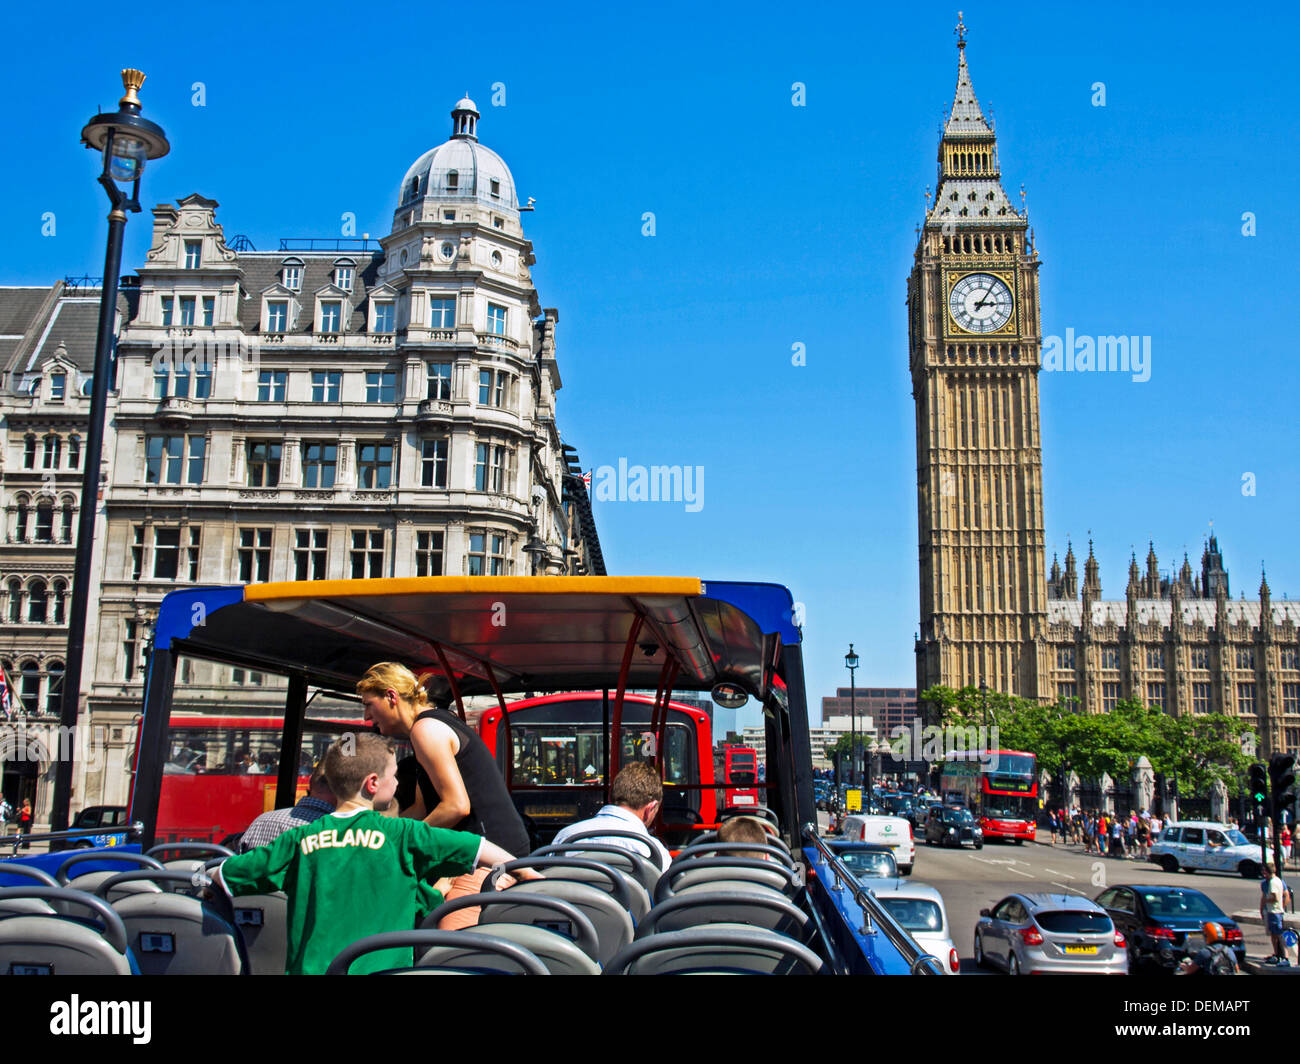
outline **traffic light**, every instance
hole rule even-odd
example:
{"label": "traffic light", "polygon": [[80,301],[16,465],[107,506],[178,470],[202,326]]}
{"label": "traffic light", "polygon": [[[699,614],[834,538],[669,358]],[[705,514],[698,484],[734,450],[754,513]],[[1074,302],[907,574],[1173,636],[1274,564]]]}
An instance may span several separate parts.
{"label": "traffic light", "polygon": [[1262,763],[1251,764],[1249,771],[1249,793],[1252,804],[1260,808],[1266,803],[1269,789],[1266,768]]}
{"label": "traffic light", "polygon": [[1272,805],[1275,813],[1280,814],[1282,810],[1290,808],[1296,800],[1295,783],[1295,755],[1287,753],[1272,754],[1268,768],[1268,772],[1272,787]]}

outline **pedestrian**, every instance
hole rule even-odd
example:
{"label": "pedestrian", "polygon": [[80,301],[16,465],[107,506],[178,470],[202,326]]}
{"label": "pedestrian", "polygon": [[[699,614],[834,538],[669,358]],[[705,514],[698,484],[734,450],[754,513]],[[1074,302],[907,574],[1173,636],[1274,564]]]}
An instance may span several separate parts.
{"label": "pedestrian", "polygon": [[[32,806],[29,798],[23,798],[18,815],[19,834],[25,836],[30,834],[33,820]],[[30,849],[30,841],[24,841],[21,848],[25,850]]]}
{"label": "pedestrian", "polygon": [[1144,860],[1149,854],[1150,824],[1149,816],[1144,809],[1138,819],[1135,832],[1138,856]]}
{"label": "pedestrian", "polygon": [[1264,921],[1272,942],[1273,955],[1265,960],[1266,964],[1287,964],[1285,950],[1282,940],[1285,924],[1284,916],[1287,904],[1291,899],[1290,888],[1280,876],[1274,874],[1274,869],[1271,861],[1265,860],[1262,864],[1261,897],[1259,905],[1260,918]]}
{"label": "pedestrian", "polygon": [[1110,856],[1123,859],[1125,855],[1123,842],[1122,825],[1118,818],[1112,818],[1110,825],[1110,838],[1111,842],[1110,851]]}
{"label": "pedestrian", "polygon": [[1202,930],[1205,945],[1193,954],[1184,958],[1175,974],[1180,975],[1239,975],[1235,955],[1232,949],[1226,945],[1224,929],[1218,922],[1211,921],[1204,924]]}
{"label": "pedestrian", "polygon": [[1283,824],[1279,839],[1283,861],[1287,862],[1291,859],[1292,840],[1292,836],[1289,824]]}
{"label": "pedestrian", "polygon": [[1058,824],[1057,814],[1055,810],[1049,810],[1049,825],[1051,840],[1054,845],[1056,839]]}

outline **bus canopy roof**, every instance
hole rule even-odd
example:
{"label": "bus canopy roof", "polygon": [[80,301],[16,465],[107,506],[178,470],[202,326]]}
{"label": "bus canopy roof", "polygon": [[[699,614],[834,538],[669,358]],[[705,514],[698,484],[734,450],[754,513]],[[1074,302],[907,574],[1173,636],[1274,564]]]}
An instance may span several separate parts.
{"label": "bus canopy roof", "polygon": [[449,670],[461,695],[595,688],[616,687],[626,660],[626,688],[655,689],[662,679],[667,655],[678,668],[672,686],[679,690],[708,690],[720,682],[733,683],[765,703],[772,694],[784,702],[785,685],[775,677],[783,647],[800,643],[791,593],[780,585],[662,577],[494,577],[478,576],[298,582],[179,590],[164,598],[155,631],[155,647],[287,674],[302,673],[310,684],[349,691],[368,667],[381,660],[399,660],[417,672],[429,672],[433,694],[450,695]]}

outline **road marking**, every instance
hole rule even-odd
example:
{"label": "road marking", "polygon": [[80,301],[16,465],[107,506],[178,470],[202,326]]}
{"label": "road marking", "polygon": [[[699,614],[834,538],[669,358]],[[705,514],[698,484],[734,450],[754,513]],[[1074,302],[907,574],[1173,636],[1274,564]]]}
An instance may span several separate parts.
{"label": "road marking", "polygon": [[1013,867],[1008,867],[1008,871],[1018,874],[1027,878],[1037,878],[1031,873],[1021,871]]}
{"label": "road marking", "polygon": [[1052,884],[1061,887],[1065,890],[1080,894],[1082,896],[1086,896],[1084,892],[1080,891],[1075,888],[1063,883],[1053,881]]}
{"label": "road marking", "polygon": [[1050,874],[1054,874],[1062,876],[1063,878],[1072,880],[1078,878],[1066,873],[1044,867],[1044,871]]}
{"label": "road marking", "polygon": [[1016,863],[1015,859],[998,859],[986,858],[973,855],[969,855],[974,860],[991,865],[1013,865]]}

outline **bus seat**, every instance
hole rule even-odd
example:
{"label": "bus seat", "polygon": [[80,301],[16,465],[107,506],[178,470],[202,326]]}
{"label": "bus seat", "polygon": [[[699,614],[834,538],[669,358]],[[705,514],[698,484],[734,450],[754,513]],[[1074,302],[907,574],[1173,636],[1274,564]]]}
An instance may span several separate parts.
{"label": "bus seat", "polygon": [[655,934],[637,940],[622,950],[604,966],[604,975],[639,974],[819,974],[826,963],[805,945],[773,932],[742,925],[715,924],[708,926]]}
{"label": "bus seat", "polygon": [[[717,842],[719,835],[717,829],[697,834],[688,849],[693,849],[709,842]],[[790,847],[783,839],[776,835],[769,834],[768,845],[779,847],[787,854],[791,853]],[[684,851],[678,854],[679,859]]]}
{"label": "bus seat", "polygon": [[[247,974],[247,959],[244,944],[229,907],[229,900],[221,891],[215,895],[212,904],[190,895],[160,892],[152,893],[131,893],[110,902],[126,928],[132,950],[142,974],[154,975],[225,974]],[[191,876],[183,872],[145,869],[112,877],[99,885],[96,894],[106,899],[123,883],[146,879],[161,883],[190,883]]]}
{"label": "bus seat", "polygon": [[587,883],[610,894],[617,898],[622,896],[613,886],[615,881],[608,873],[613,872],[621,882],[627,893],[626,906],[635,924],[651,909],[650,893],[631,873],[603,861],[602,855],[594,854],[588,857],[578,854],[572,854],[579,860],[591,860],[601,865],[600,871],[591,871],[585,868],[561,866],[548,869],[546,873],[548,879],[560,879]]}
{"label": "bus seat", "polygon": [[774,843],[761,844],[740,842],[719,842],[715,840],[707,842],[698,842],[679,852],[673,863],[674,867],[695,857],[714,856],[725,859],[730,857],[758,853],[764,854],[773,862],[792,869],[795,864],[788,848]]}
{"label": "bus seat", "polygon": [[656,887],[654,899],[656,905],[667,898],[689,887],[713,885],[721,890],[724,881],[735,881],[755,883],[777,890],[788,896],[794,896],[800,888],[797,872],[778,863],[749,858],[693,857],[684,862],[676,862],[664,873]]}
{"label": "bus seat", "polygon": [[610,866],[630,875],[643,887],[648,894],[652,893],[662,872],[656,862],[617,845],[590,840],[583,842],[568,842],[545,846],[533,852],[530,856],[569,856],[595,861]]}
{"label": "bus seat", "polygon": [[[134,865],[138,868],[163,870],[162,864],[154,858],[138,853],[110,850],[82,851],[69,857],[57,868],[56,875],[59,884],[96,895],[100,884],[120,873],[107,870],[85,872],[79,875],[75,871],[75,866],[82,863],[105,862],[119,862]],[[123,891],[147,893],[159,892],[157,885],[140,879],[124,887]]]}
{"label": "bus seat", "polygon": [[[58,882],[53,876],[38,867],[14,862],[0,863],[0,882],[4,876],[22,877],[24,881],[14,893],[19,894],[22,886],[40,885],[58,888]],[[10,896],[0,903],[0,916],[19,914],[51,914],[57,912],[46,900],[29,897]],[[28,881],[34,880],[35,884]]]}
{"label": "bus seat", "polygon": [[602,964],[632,940],[635,928],[629,909],[614,896],[589,883],[549,877],[545,879],[520,882],[497,895],[515,903],[520,910],[496,918],[504,922],[542,925],[555,919],[552,910],[528,904],[528,895],[559,899],[571,903],[586,916],[594,926],[599,943],[598,955],[594,959]]}
{"label": "bus seat", "polygon": [[233,851],[221,845],[208,843],[173,842],[157,844],[148,851],[146,855],[161,861],[165,869],[190,873],[201,870],[211,858],[233,856]]}
{"label": "bus seat", "polygon": [[[429,950],[442,947],[449,947],[470,963],[393,969],[378,974],[514,974],[549,975],[549,971],[540,959],[523,946],[496,936],[468,930],[449,931],[415,930],[383,933],[364,937],[344,948],[329,965],[326,975],[345,975],[358,957],[374,951],[408,947]],[[442,960],[455,960],[454,954]]]}
{"label": "bus seat", "polygon": [[42,914],[22,914],[0,917],[0,974],[133,975],[126,929],[117,914],[102,900],[78,890],[64,887],[51,887],[42,883],[36,886],[0,889],[0,910],[16,900],[56,901],[62,906],[91,910],[98,924],[52,911]]}
{"label": "bus seat", "polygon": [[287,896],[283,891],[262,895],[244,895],[232,899],[234,921],[244,939],[251,975],[284,975],[287,950]]}
{"label": "bus seat", "polygon": [[[598,974],[599,940],[594,924],[581,910],[568,901],[537,895],[531,896],[527,905],[519,905],[509,890],[464,896],[446,903],[428,915],[420,925],[422,929],[435,929],[445,916],[465,908],[482,907],[478,928],[489,934],[517,943],[536,955],[552,974]],[[432,947],[425,955],[417,955],[417,967],[463,966],[465,962],[449,947]]]}
{"label": "bus seat", "polygon": [[765,887],[751,884],[734,884],[730,890],[699,889],[677,894],[655,906],[637,928],[636,938],[710,924],[724,924],[744,925],[772,931],[800,940],[804,938],[809,922],[808,915],[787,898]]}
{"label": "bus seat", "polygon": [[660,859],[658,853],[646,840],[646,835],[626,829],[604,828],[596,828],[576,833],[566,837],[563,843],[551,844],[567,847],[583,841],[605,845],[613,845],[625,852],[634,852],[629,848],[611,841],[615,839],[631,840],[636,846],[635,852],[645,858],[652,866],[657,865]]}

